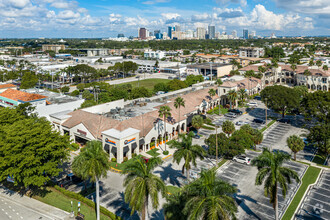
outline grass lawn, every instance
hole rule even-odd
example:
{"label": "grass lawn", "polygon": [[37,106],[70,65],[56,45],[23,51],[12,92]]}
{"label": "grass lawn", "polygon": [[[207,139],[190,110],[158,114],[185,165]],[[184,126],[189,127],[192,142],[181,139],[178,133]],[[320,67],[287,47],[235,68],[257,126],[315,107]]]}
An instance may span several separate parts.
{"label": "grass lawn", "polygon": [[170,194],[174,194],[180,191],[181,189],[179,187],[168,185],[170,186],[166,186],[167,190]]}
{"label": "grass lawn", "polygon": [[[215,108],[208,111],[207,113],[210,114],[214,114],[219,115],[219,106],[216,106]],[[220,114],[224,115],[225,114],[229,111],[227,110],[229,109],[223,108],[220,109]]]}
{"label": "grass lawn", "polygon": [[268,126],[266,126],[259,130],[262,132],[263,132],[269,127],[277,121],[275,120],[273,120],[266,125]]}
{"label": "grass lawn", "polygon": [[[114,168],[119,170],[123,170],[128,164],[132,163],[132,162],[134,158],[131,159],[127,161],[122,163],[112,162],[111,160],[110,165],[110,166]],[[135,156],[137,157],[141,157],[141,155],[137,155],[139,156]]]}
{"label": "grass lawn", "polygon": [[294,213],[303,197],[303,196],[309,185],[315,183],[316,180],[321,170],[321,169],[316,167],[310,166],[306,172],[302,179],[302,183],[296,194],[291,203],[287,209],[282,219],[291,219],[294,214]]}
{"label": "grass lawn", "polygon": [[154,85],[158,83],[166,83],[172,80],[166,79],[158,79],[154,78],[156,79],[150,79],[140,80],[139,82],[137,81],[130,82],[121,84],[119,85],[130,84],[131,84],[133,88],[136,87],[138,87],[138,83],[140,87],[144,87],[148,89],[152,90],[154,89]]}
{"label": "grass lawn", "polygon": [[155,148],[151,150],[146,152],[148,154],[154,157],[156,156],[156,157],[161,154],[157,152],[159,149]]}
{"label": "grass lawn", "polygon": [[209,130],[215,130],[215,128],[205,125],[203,125],[202,128]]}
{"label": "grass lawn", "polygon": [[[73,210],[77,215],[78,207],[77,209],[78,200],[73,199],[68,197],[64,195],[60,192],[55,189],[51,188],[46,188],[49,192],[44,196],[33,196],[33,198],[38,200],[42,202],[58,208],[64,210],[68,212],[71,212],[71,200],[73,203]],[[96,219],[96,213],[94,209],[88,206],[83,203],[81,203],[81,207],[80,212],[81,213],[85,215],[85,219]],[[102,220],[110,220],[111,218],[102,214],[100,216]]]}
{"label": "grass lawn", "polygon": [[227,162],[227,159],[223,159],[218,163],[218,167],[220,167],[225,163]]}

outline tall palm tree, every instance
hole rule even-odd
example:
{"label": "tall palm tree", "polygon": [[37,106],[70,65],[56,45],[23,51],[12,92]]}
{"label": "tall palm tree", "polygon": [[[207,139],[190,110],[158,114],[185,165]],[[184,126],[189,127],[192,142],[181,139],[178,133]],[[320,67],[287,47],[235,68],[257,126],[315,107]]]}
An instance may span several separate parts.
{"label": "tall palm tree", "polygon": [[297,65],[295,64],[293,64],[292,63],[291,68],[293,71],[294,73],[297,68]]}
{"label": "tall palm tree", "polygon": [[131,215],[136,211],[140,212],[142,216],[142,220],[146,219],[149,200],[150,198],[153,209],[157,209],[159,205],[159,192],[164,198],[166,194],[166,186],[161,178],[153,174],[154,168],[162,163],[161,159],[157,157],[150,158],[146,164],[145,160],[141,157],[135,157],[133,162],[127,165],[123,170],[123,175],[127,175],[124,180],[125,194],[125,202],[129,203],[131,209]]}
{"label": "tall palm tree", "polygon": [[180,134],[180,128],[181,130],[180,125],[180,114],[181,116],[180,112],[180,108],[183,107],[185,107],[185,100],[181,97],[177,97],[174,102],[174,107],[177,109],[179,109],[179,129],[178,134]]}
{"label": "tall palm tree", "polygon": [[165,142],[165,152],[166,150],[166,122],[167,118],[171,116],[171,108],[169,106],[165,105],[163,106],[161,106],[158,112],[159,113],[159,117],[163,117],[164,124],[164,128]]}
{"label": "tall palm tree", "polygon": [[287,138],[287,144],[288,146],[294,154],[294,160],[296,160],[296,156],[297,152],[298,152],[304,149],[305,145],[304,141],[300,137],[296,135],[293,135]]}
{"label": "tall palm tree", "polygon": [[324,70],[328,70],[328,66],[327,65],[323,65],[322,69]]}
{"label": "tall palm tree", "polygon": [[279,219],[278,214],[278,187],[281,187],[283,197],[285,198],[287,191],[288,186],[291,182],[291,178],[299,182],[299,178],[296,172],[287,167],[283,167],[283,162],[290,160],[291,156],[289,154],[279,151],[271,152],[267,149],[264,149],[261,155],[257,157],[252,160],[252,165],[256,165],[258,167],[258,171],[255,182],[256,185],[262,185],[264,182],[264,192],[265,196],[270,197],[270,203],[272,203],[275,211],[275,219],[277,220]]}
{"label": "tall palm tree", "polygon": [[[222,82],[221,78],[219,78],[216,80],[216,84],[219,86],[221,86],[223,84],[223,80]],[[221,113],[220,108],[221,102],[221,98],[219,94],[219,116]]]}
{"label": "tall palm tree", "polygon": [[197,132],[198,134],[198,130],[204,125],[204,120],[202,116],[200,115],[194,115],[192,119],[192,123],[191,121],[193,127],[197,130]]}
{"label": "tall palm tree", "polygon": [[101,177],[107,177],[107,172],[110,168],[109,157],[107,153],[103,150],[101,142],[95,140],[93,141],[88,141],[86,147],[82,149],[82,150],[78,156],[74,158],[74,160],[72,164],[72,168],[73,172],[86,179],[90,179],[91,181],[96,183],[96,198],[97,216],[97,220],[101,219],[100,218],[99,189],[99,181]]}
{"label": "tall palm tree", "polygon": [[183,212],[187,214],[189,220],[192,219],[196,220],[197,219],[215,220],[222,219],[236,219],[235,214],[237,211],[237,207],[233,195],[238,191],[235,187],[225,182],[216,176],[216,168],[211,169],[206,171],[202,171],[200,178],[190,184],[184,189],[187,193],[189,198],[186,203]]}
{"label": "tall palm tree", "polygon": [[229,101],[230,99],[230,109],[232,109],[232,102],[234,102],[236,107],[236,101],[238,97],[238,96],[237,92],[235,90],[231,90],[228,92],[228,96],[227,94]]}
{"label": "tall palm tree", "polygon": [[[215,89],[211,88],[208,92],[208,93],[211,98],[212,100],[213,98],[216,94],[216,93]],[[214,109],[213,107],[213,111],[214,113]],[[220,109],[219,110],[220,112]]]}
{"label": "tall palm tree", "polygon": [[246,89],[243,88],[239,90],[238,93],[240,100],[243,101],[247,96],[247,94]]}
{"label": "tall palm tree", "polygon": [[176,150],[173,155],[173,161],[179,164],[183,158],[185,162],[183,166],[182,167],[182,174],[184,174],[184,170],[186,169],[186,174],[188,181],[189,179],[189,171],[191,168],[191,164],[195,166],[197,165],[196,160],[197,158],[204,159],[205,151],[201,146],[192,144],[192,137],[194,136],[193,132],[190,132],[190,133],[186,135],[184,134],[180,134],[181,140],[182,141],[173,140],[170,145],[171,148],[175,148]]}

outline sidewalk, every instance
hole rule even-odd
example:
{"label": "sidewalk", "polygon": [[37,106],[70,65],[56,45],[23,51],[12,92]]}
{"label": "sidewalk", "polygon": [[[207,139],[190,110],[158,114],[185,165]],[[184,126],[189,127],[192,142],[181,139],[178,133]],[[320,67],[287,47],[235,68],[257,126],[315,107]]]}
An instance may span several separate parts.
{"label": "sidewalk", "polygon": [[34,212],[44,216],[50,219],[59,220],[67,220],[72,219],[74,218],[70,218],[70,213],[69,213],[57,208],[41,202],[32,198],[26,196],[22,196],[17,193],[6,188],[2,186],[0,186],[0,198],[3,197],[1,198],[7,199],[19,206],[22,206]]}

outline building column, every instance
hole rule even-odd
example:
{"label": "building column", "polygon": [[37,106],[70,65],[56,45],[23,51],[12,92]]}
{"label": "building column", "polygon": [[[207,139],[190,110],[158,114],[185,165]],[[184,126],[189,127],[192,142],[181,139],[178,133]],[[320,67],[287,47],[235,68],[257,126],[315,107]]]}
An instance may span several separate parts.
{"label": "building column", "polygon": [[[123,150],[122,146],[119,145],[121,144],[118,144],[117,149],[117,161],[118,163],[122,163],[123,161]],[[121,142],[117,142],[119,143]]]}
{"label": "building column", "polygon": [[111,152],[112,148],[111,144],[109,144],[109,159],[111,160],[113,157]]}
{"label": "building column", "polygon": [[129,151],[127,153],[127,158],[130,159],[132,158],[132,144],[130,144],[128,145]]}

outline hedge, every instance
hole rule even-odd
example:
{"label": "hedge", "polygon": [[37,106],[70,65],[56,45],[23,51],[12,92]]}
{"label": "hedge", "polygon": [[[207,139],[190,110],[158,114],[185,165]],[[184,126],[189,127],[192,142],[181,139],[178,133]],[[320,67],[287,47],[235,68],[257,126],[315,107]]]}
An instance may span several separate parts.
{"label": "hedge", "polygon": [[[56,185],[55,184],[55,189],[59,191],[65,195],[69,197],[80,201],[93,208],[95,208],[95,203],[89,199],[88,199],[77,193],[69,191]],[[117,216],[113,213],[105,208],[101,206],[100,207],[100,212],[114,220],[121,220],[121,218]]]}
{"label": "hedge", "polygon": [[204,125],[201,127],[208,130],[215,130],[215,128]]}

